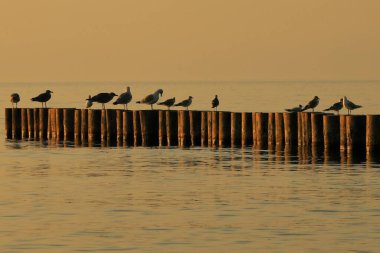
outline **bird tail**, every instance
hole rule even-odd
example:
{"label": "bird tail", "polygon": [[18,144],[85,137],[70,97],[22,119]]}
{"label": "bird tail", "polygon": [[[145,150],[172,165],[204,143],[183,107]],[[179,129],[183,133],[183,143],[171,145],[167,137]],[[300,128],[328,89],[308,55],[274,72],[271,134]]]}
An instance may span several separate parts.
{"label": "bird tail", "polygon": [[332,109],[330,108],[326,108],[328,109],[324,109],[323,111],[330,111]]}
{"label": "bird tail", "polygon": [[112,103],[115,105],[117,105],[119,103],[116,101]]}
{"label": "bird tail", "polygon": [[31,101],[36,101],[36,98],[31,98]]}
{"label": "bird tail", "polygon": [[300,111],[302,112],[310,108],[309,107],[308,105],[307,105]]}
{"label": "bird tail", "polygon": [[293,112],[292,111],[291,109],[285,109],[285,111],[289,112]]}
{"label": "bird tail", "polygon": [[162,102],[158,103],[158,105],[163,105],[164,103],[165,102]]}
{"label": "bird tail", "polygon": [[92,101],[92,98],[89,94],[89,97],[85,100]]}
{"label": "bird tail", "polygon": [[136,103],[140,104],[141,102],[142,101],[137,101]]}

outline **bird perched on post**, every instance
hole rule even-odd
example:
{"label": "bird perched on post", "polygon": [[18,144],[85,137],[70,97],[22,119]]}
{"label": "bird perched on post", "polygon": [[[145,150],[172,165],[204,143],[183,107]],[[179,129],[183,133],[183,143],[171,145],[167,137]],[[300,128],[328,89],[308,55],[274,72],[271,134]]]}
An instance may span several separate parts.
{"label": "bird perched on post", "polygon": [[161,89],[159,89],[152,94],[148,95],[144,98],[139,101],[135,102],[137,103],[141,103],[148,104],[150,105],[152,110],[153,110],[153,104],[154,104],[159,100],[159,96],[163,94],[163,90]]}
{"label": "bird perched on post", "polygon": [[45,91],[47,92],[38,95],[37,97],[31,98],[32,101],[41,102],[42,104],[42,109],[45,102],[45,108],[47,107],[46,102],[50,100],[52,91],[48,90]]}
{"label": "bird perched on post", "polygon": [[174,105],[175,101],[175,97],[171,98],[166,100],[166,101],[158,103],[158,105],[163,105],[168,107],[168,110],[170,110],[170,107]]}
{"label": "bird perched on post", "polygon": [[336,111],[339,116],[339,112],[343,107],[343,99],[340,99],[340,102],[335,103],[330,107],[324,110],[325,111]]}
{"label": "bird perched on post", "polygon": [[298,105],[300,106],[289,109],[285,109],[285,111],[292,113],[299,112],[301,112],[303,108],[303,106],[302,105]]}
{"label": "bird perched on post", "polygon": [[212,108],[215,108],[215,111],[217,111],[217,107],[219,106],[219,102],[218,97],[216,94],[215,97],[212,101]]}
{"label": "bird perched on post", "polygon": [[121,104],[124,106],[124,110],[128,110],[128,103],[130,103],[132,99],[132,96],[129,85],[127,88],[127,91],[119,95],[118,99],[112,104],[116,105]]}
{"label": "bird perched on post", "polygon": [[348,100],[346,96],[344,96],[343,103],[344,107],[348,110],[348,115],[350,115],[351,111],[355,109],[363,107],[361,105],[357,105],[352,102]]}
{"label": "bird perched on post", "polygon": [[319,100],[320,100],[318,96],[316,96],[301,110],[304,111],[309,109],[313,109],[312,110],[314,113],[314,108],[317,107],[318,103],[319,105]]}
{"label": "bird perched on post", "polygon": [[111,102],[110,101],[114,98],[112,97],[118,96],[115,93],[111,92],[109,93],[100,93],[96,95],[91,97],[90,95],[88,99],[85,99],[88,101],[97,102],[102,104],[102,109],[105,109],[105,103]]}
{"label": "bird perched on post", "polygon": [[174,106],[179,106],[186,107],[187,111],[188,109],[188,108],[192,103],[192,98],[194,97],[190,96],[189,97],[189,98],[180,102],[180,103],[175,104]]}
{"label": "bird perched on post", "polygon": [[87,100],[86,98],[87,103],[86,104],[86,108],[90,108],[93,104],[93,101],[91,96],[90,94]]}
{"label": "bird perched on post", "polygon": [[20,100],[20,97],[18,93],[12,93],[11,96],[11,100],[10,100],[12,104],[12,108],[14,108],[14,104],[16,105],[15,108],[17,108],[17,104]]}

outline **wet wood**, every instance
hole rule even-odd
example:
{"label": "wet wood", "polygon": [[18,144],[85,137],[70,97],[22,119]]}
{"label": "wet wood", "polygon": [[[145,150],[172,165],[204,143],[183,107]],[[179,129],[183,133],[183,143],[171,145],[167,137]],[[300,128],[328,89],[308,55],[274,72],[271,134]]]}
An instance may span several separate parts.
{"label": "wet wood", "polygon": [[252,114],[252,134],[253,146],[256,146],[257,144],[257,140],[256,125],[256,114],[254,111]]}
{"label": "wet wood", "polygon": [[[285,145],[288,146],[293,146],[297,145],[298,141],[298,122],[299,114],[297,113],[283,113],[284,123],[284,133]],[[294,150],[294,147],[289,148]]]}
{"label": "wet wood", "polygon": [[74,141],[74,125],[75,109],[69,108],[63,110],[63,121],[64,137],[64,141]]}
{"label": "wet wood", "polygon": [[367,115],[366,118],[366,148],[368,153],[376,153],[378,156],[380,153],[380,115]]}
{"label": "wet wood", "polygon": [[213,112],[209,111],[207,113],[207,136],[208,146],[211,147],[213,146],[213,133],[212,118]]}
{"label": "wet wood", "polygon": [[158,111],[154,110],[141,110],[140,113],[141,136],[141,141],[142,139],[141,145],[144,146],[158,146],[159,143],[158,138]]}
{"label": "wet wood", "polygon": [[42,140],[47,140],[48,124],[48,109],[46,108],[40,108],[39,111],[39,139]]}
{"label": "wet wood", "polygon": [[133,124],[134,142],[134,146],[141,146],[142,141],[141,132],[140,115],[140,111],[133,111]]}
{"label": "wet wood", "polygon": [[346,124],[346,115],[340,115],[340,148],[342,151],[346,151],[347,147]]}
{"label": "wet wood", "polygon": [[57,108],[55,112],[56,120],[56,140],[58,141],[62,141],[64,138],[64,126],[63,122],[64,116],[63,109]]}
{"label": "wet wood", "polygon": [[[47,125],[50,125],[50,140],[56,140],[56,109],[50,108],[49,111],[49,122],[51,122]],[[48,138],[49,140],[49,135]]]}
{"label": "wet wood", "polygon": [[298,112],[297,115],[297,125],[298,127],[297,132],[298,146],[302,146],[303,144],[303,127],[302,112]]}
{"label": "wet wood", "polygon": [[39,140],[40,138],[40,134],[39,136],[40,131],[39,129],[40,125],[39,120],[39,108],[33,108],[34,120],[34,138],[35,140]]}
{"label": "wet wood", "polygon": [[123,144],[123,110],[117,110],[115,111],[116,115],[116,142],[118,146],[122,146]]}
{"label": "wet wood", "polygon": [[285,142],[284,131],[284,124],[283,113],[275,113],[275,132],[276,146],[283,147]]}
{"label": "wet wood", "polygon": [[5,108],[5,134],[7,139],[12,139],[12,108]]}
{"label": "wet wood", "polygon": [[321,113],[312,113],[311,116],[311,141],[312,145],[317,146],[323,146],[324,139],[323,128],[323,114]]}
{"label": "wet wood", "polygon": [[12,111],[12,139],[17,139],[17,140],[21,139],[21,109],[19,108],[13,108]]}
{"label": "wet wood", "polygon": [[166,125],[167,145],[170,146],[177,146],[178,144],[178,112],[176,111],[166,111]]}
{"label": "wet wood", "polygon": [[347,151],[350,152],[355,152],[360,153],[365,152],[366,144],[366,116],[362,115],[350,115],[346,116],[346,131],[347,147]]}
{"label": "wet wood", "polygon": [[28,123],[27,112],[27,108],[21,108],[21,138],[23,139],[27,139],[29,138]]}
{"label": "wet wood", "polygon": [[205,147],[206,146],[208,145],[208,112],[204,111],[203,111],[201,113],[201,146]]}
{"label": "wet wood", "polygon": [[88,141],[89,145],[100,144],[101,140],[101,110],[88,109]]}
{"label": "wet wood", "polygon": [[189,111],[190,129],[191,146],[201,146],[201,112],[199,111]]}
{"label": "wet wood", "polygon": [[234,112],[232,112],[231,115],[231,146],[234,147],[240,147],[242,144],[242,113]]}
{"label": "wet wood", "polygon": [[74,141],[76,144],[80,144],[81,142],[81,122],[82,124],[81,115],[82,113],[80,109],[76,109],[74,112]]}
{"label": "wet wood", "polygon": [[212,113],[211,111],[212,120],[211,118],[212,134],[212,140],[211,144],[214,148],[215,147],[219,145],[219,112],[213,111]]}
{"label": "wet wood", "polygon": [[81,109],[81,140],[82,144],[87,144],[88,142],[88,127],[89,129],[88,120],[88,109]]}
{"label": "wet wood", "polygon": [[252,113],[248,112],[243,112],[242,115],[242,146],[249,146],[253,145],[253,138],[252,119]]}
{"label": "wet wood", "polygon": [[276,126],[275,117],[275,113],[268,113],[268,148],[269,148],[273,149],[276,144]]}
{"label": "wet wood", "polygon": [[123,111],[123,141],[124,145],[129,146],[133,146],[134,144],[134,129],[133,112],[131,111]]}
{"label": "wet wood", "polygon": [[28,108],[27,111],[28,130],[29,134],[28,133],[29,139],[34,139],[34,109],[30,108]]}
{"label": "wet wood", "polygon": [[189,115],[189,111],[185,110],[181,111],[178,111],[178,145],[181,147],[187,147],[191,145],[190,128],[190,122]]}
{"label": "wet wood", "polygon": [[166,111],[159,110],[159,146],[167,146],[168,144],[167,132],[166,127]]}
{"label": "wet wood", "polygon": [[309,112],[303,112],[301,113],[302,131],[302,146],[309,146],[312,142],[311,117],[311,113]]}
{"label": "wet wood", "polygon": [[219,112],[219,146],[222,147],[227,147],[231,145],[231,113],[229,112]]}
{"label": "wet wood", "polygon": [[325,149],[334,150],[338,153],[339,152],[340,140],[340,119],[339,115],[323,115],[323,127],[324,145]]}
{"label": "wet wood", "polygon": [[268,113],[260,113],[256,112],[255,115],[255,120],[256,118],[255,125],[256,139],[256,143],[255,147],[259,149],[266,149],[268,146]]}

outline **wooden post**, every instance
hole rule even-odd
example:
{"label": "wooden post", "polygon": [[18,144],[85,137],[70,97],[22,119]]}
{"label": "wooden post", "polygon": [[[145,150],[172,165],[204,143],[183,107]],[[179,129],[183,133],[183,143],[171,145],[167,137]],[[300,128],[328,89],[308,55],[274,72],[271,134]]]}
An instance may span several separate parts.
{"label": "wooden post", "polygon": [[141,130],[140,115],[140,111],[133,111],[133,124],[134,142],[134,146],[141,146],[142,142]]}
{"label": "wooden post", "polygon": [[366,143],[367,153],[377,153],[380,149],[380,115],[367,115],[366,118]]}
{"label": "wooden post", "polygon": [[64,138],[64,129],[63,120],[64,116],[63,113],[63,109],[59,108],[57,108],[55,112],[56,120],[56,140],[58,141],[62,141]]}
{"label": "wooden post", "polygon": [[34,138],[35,140],[39,140],[40,137],[39,132],[40,134],[39,126],[40,128],[39,117],[39,108],[35,108],[33,109],[34,119]]}
{"label": "wooden post", "polygon": [[113,109],[106,109],[106,126],[107,130],[106,131],[107,135],[106,136],[107,145],[112,145],[113,147],[116,143],[117,135],[116,116],[116,111]]}
{"label": "wooden post", "polygon": [[63,112],[63,119],[64,137],[64,141],[73,141],[74,139],[74,125],[75,109],[71,109],[71,108],[69,109],[64,109]]}
{"label": "wooden post", "polygon": [[48,124],[48,109],[46,108],[40,108],[39,111],[39,136],[40,140],[47,140]]}
{"label": "wooden post", "polygon": [[340,115],[340,148],[342,151],[346,151],[347,147],[346,124],[346,115]]}
{"label": "wooden post", "polygon": [[240,147],[242,144],[242,113],[234,112],[232,112],[231,115],[231,146],[236,147]]}
{"label": "wooden post", "polygon": [[101,143],[106,144],[107,142],[107,120],[106,109],[102,109],[101,112]]}
{"label": "wooden post", "polygon": [[335,150],[337,154],[338,152],[339,154],[340,138],[340,120],[339,115],[323,115],[323,125],[324,145],[325,149],[331,150]]}
{"label": "wooden post", "polygon": [[298,113],[283,113],[284,123],[284,127],[285,145],[288,146],[293,146],[297,145],[298,141],[298,117],[299,119]]}
{"label": "wooden post", "polygon": [[178,111],[178,142],[180,147],[186,147],[190,146],[191,142],[190,131],[190,126],[189,111],[182,110],[184,111]]}
{"label": "wooden post", "polygon": [[219,146],[222,147],[229,147],[231,144],[231,113],[229,112],[219,112]]}
{"label": "wooden post", "polygon": [[158,138],[158,111],[154,110],[141,110],[140,113],[141,134],[142,140],[142,146],[158,146],[159,143]]}
{"label": "wooden post", "polygon": [[178,144],[178,111],[166,111],[166,128],[167,142],[168,146],[177,146]]}
{"label": "wooden post", "polygon": [[189,111],[190,129],[191,146],[200,146],[201,144],[201,112],[199,111]]}
{"label": "wooden post", "polygon": [[28,108],[27,111],[27,118],[28,130],[29,134],[28,135],[29,139],[34,139],[34,109],[32,108]]}
{"label": "wooden post", "polygon": [[298,146],[303,146],[303,127],[302,112],[298,112],[297,115],[297,124],[298,128],[297,132]]}
{"label": "wooden post", "polygon": [[323,146],[324,137],[323,130],[323,114],[321,113],[312,113],[311,116],[311,120],[312,144],[318,146]]}
{"label": "wooden post", "polygon": [[50,108],[48,110],[47,120],[48,118],[47,133],[47,139],[50,140],[52,139],[52,119],[51,115],[53,110],[54,112],[54,109]]}
{"label": "wooden post", "polygon": [[50,139],[54,140],[55,141],[57,137],[56,122],[56,109],[51,108],[50,107],[49,112],[50,130]]}
{"label": "wooden post", "polygon": [[166,125],[166,111],[159,110],[161,111],[157,112],[159,113],[159,146],[167,146],[168,141]]}
{"label": "wooden post", "polygon": [[275,132],[276,146],[281,147],[285,146],[284,145],[284,124],[283,113],[275,113],[275,128],[276,126]]}
{"label": "wooden post", "polygon": [[6,138],[8,139],[12,139],[12,108],[5,108],[5,130]]}
{"label": "wooden post", "polygon": [[13,108],[12,111],[12,138],[15,139],[21,139],[21,109],[19,108]]}
{"label": "wooden post", "polygon": [[201,114],[201,146],[204,147],[208,145],[208,112],[204,111],[202,111]]}
{"label": "wooden post", "polygon": [[81,118],[81,114],[82,114],[80,109],[75,109],[74,114],[74,141],[76,144],[80,144],[81,142],[81,125],[82,121]]}
{"label": "wooden post", "polygon": [[272,150],[276,144],[276,126],[275,117],[275,113],[268,113],[268,148],[269,146]]}
{"label": "wooden post", "polygon": [[88,130],[89,126],[88,121],[88,109],[81,109],[81,140],[82,144],[87,144],[88,142]]}
{"label": "wooden post", "polygon": [[256,124],[256,112],[253,112],[252,115],[252,134],[253,146],[255,147],[257,144],[257,133],[256,129],[257,131]]}
{"label": "wooden post", "polygon": [[118,146],[122,146],[123,144],[123,110],[116,110],[116,141]]}
{"label": "wooden post", "polygon": [[302,145],[304,146],[308,146],[310,145],[312,141],[311,132],[311,113],[307,112],[303,112],[301,113],[302,129]]}
{"label": "wooden post", "polygon": [[255,113],[256,123],[255,121],[256,141],[256,147],[259,149],[266,149],[268,145],[268,113]]}
{"label": "wooden post", "polygon": [[211,147],[213,146],[213,129],[212,122],[213,122],[212,118],[213,112],[209,111],[207,113],[207,136],[208,146]]}
{"label": "wooden post", "polygon": [[360,153],[365,152],[366,148],[366,116],[362,115],[349,115],[347,116],[346,117],[346,125],[347,151],[353,153],[359,154]]}
{"label": "wooden post", "polygon": [[133,114],[135,114],[131,111],[123,111],[123,141],[124,145],[129,146],[133,146],[134,144],[134,127]]}
{"label": "wooden post", "polygon": [[219,142],[219,113],[215,111],[213,111],[211,112],[212,116],[212,124],[211,122],[212,130],[212,146],[218,146]]}
{"label": "wooden post", "polygon": [[88,109],[88,141],[89,145],[99,144],[101,141],[101,110]]}
{"label": "wooden post", "polygon": [[253,145],[253,138],[252,119],[252,113],[248,112],[243,112],[242,115],[242,146],[249,146]]}
{"label": "wooden post", "polygon": [[27,114],[27,110],[26,108],[22,108],[21,111],[21,129],[22,127],[21,134],[21,138],[24,139],[28,139],[28,123]]}

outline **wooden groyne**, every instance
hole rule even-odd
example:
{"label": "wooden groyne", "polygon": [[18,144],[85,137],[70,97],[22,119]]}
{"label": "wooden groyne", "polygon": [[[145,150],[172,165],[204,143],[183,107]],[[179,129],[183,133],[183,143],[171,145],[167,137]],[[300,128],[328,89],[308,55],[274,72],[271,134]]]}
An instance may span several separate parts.
{"label": "wooden groyne", "polygon": [[253,146],[258,149],[294,149],[294,147],[314,147],[321,148],[334,152],[364,152],[377,153],[380,149],[380,115],[335,115],[315,112],[287,113],[238,112],[141,110],[131,111],[108,109],[101,110],[91,109],[59,108],[5,108],[5,135],[6,139],[51,141],[58,142],[72,142],[76,144],[96,145],[100,144],[126,146],[173,146],[186,147],[193,146],[226,147],[240,147]]}

